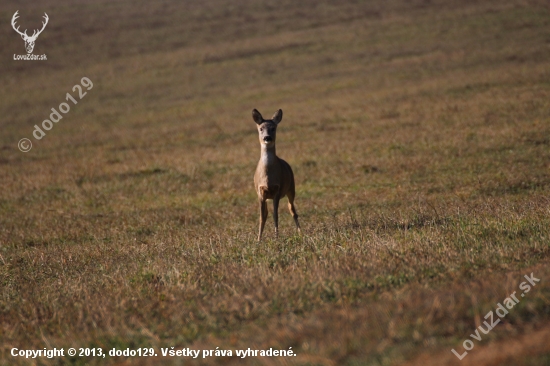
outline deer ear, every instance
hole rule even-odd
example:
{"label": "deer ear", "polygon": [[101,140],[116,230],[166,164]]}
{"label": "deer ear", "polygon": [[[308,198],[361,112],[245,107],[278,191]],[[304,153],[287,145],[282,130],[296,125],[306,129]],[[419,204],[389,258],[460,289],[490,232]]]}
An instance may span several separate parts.
{"label": "deer ear", "polygon": [[272,121],[277,124],[281,122],[283,116],[283,112],[280,108],[272,117]]}
{"label": "deer ear", "polygon": [[252,114],[252,116],[254,120],[258,125],[264,122],[264,120],[261,114],[257,109],[253,109]]}

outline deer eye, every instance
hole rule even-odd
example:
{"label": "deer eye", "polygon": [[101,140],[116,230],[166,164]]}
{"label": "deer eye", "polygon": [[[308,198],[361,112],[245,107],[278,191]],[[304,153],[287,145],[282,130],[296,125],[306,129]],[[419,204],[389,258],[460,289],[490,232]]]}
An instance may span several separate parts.
{"label": "deer eye", "polygon": [[263,128],[260,128],[260,131],[263,131]]}

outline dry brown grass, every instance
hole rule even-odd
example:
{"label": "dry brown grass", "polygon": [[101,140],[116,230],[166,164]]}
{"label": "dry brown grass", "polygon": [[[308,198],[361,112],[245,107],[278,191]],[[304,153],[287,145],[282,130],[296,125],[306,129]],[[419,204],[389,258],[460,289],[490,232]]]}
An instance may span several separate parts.
{"label": "dry brown grass", "polygon": [[[550,9],[544,1],[490,1],[286,2],[279,5],[249,0],[228,4],[215,0],[186,4],[170,1],[79,1],[70,6],[51,0],[24,6],[8,0],[0,14],[5,25],[18,8],[26,28],[38,23],[45,10],[51,21],[36,43],[35,54],[47,53],[48,62],[11,61],[12,53],[23,54],[23,41],[5,26],[0,42],[5,61],[0,66],[0,183],[0,336],[2,364],[26,364],[8,355],[11,348],[47,347],[190,347],[195,349],[294,348],[297,358],[206,359],[198,363],[349,365],[448,364],[547,365],[550,349],[532,338],[547,337],[550,320],[550,149]],[[251,108],[269,111],[283,108],[285,115],[278,132],[278,154],[293,166],[297,183],[297,207],[305,235],[296,237],[290,215],[281,212],[281,240],[274,240],[271,216],[261,245],[255,242],[258,213],[252,179],[259,152]],[[524,274],[533,272],[542,281],[461,363],[451,354],[474,330],[483,316],[516,289]],[[94,88],[39,142],[32,137],[33,126],[40,123],[84,75],[94,81]],[[182,359],[41,359],[39,364],[178,364]],[[23,154],[15,147],[22,136],[33,140],[33,151]]]}

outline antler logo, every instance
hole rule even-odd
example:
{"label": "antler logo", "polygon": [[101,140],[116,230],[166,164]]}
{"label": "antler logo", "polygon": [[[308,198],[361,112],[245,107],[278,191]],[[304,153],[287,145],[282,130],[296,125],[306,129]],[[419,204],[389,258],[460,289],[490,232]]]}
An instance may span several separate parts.
{"label": "antler logo", "polygon": [[18,10],[13,16],[11,23],[14,30],[19,34],[20,34],[25,43],[25,47],[28,54],[31,54],[33,51],[37,37],[42,33],[47,24],[49,19],[47,14],[45,13],[44,17],[45,21],[41,23],[43,24],[42,30],[34,30],[32,36],[27,36],[27,29],[23,32],[19,31],[19,25],[16,29],[16,20],[19,16],[18,15]]}

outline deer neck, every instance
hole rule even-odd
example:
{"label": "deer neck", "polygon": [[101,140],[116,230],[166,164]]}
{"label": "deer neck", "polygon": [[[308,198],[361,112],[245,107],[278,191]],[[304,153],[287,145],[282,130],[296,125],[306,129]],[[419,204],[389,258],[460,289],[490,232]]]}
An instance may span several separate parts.
{"label": "deer neck", "polygon": [[274,145],[270,147],[267,146],[263,144],[261,146],[261,152],[260,161],[263,165],[268,166],[273,164],[277,161],[276,150],[275,146]]}

